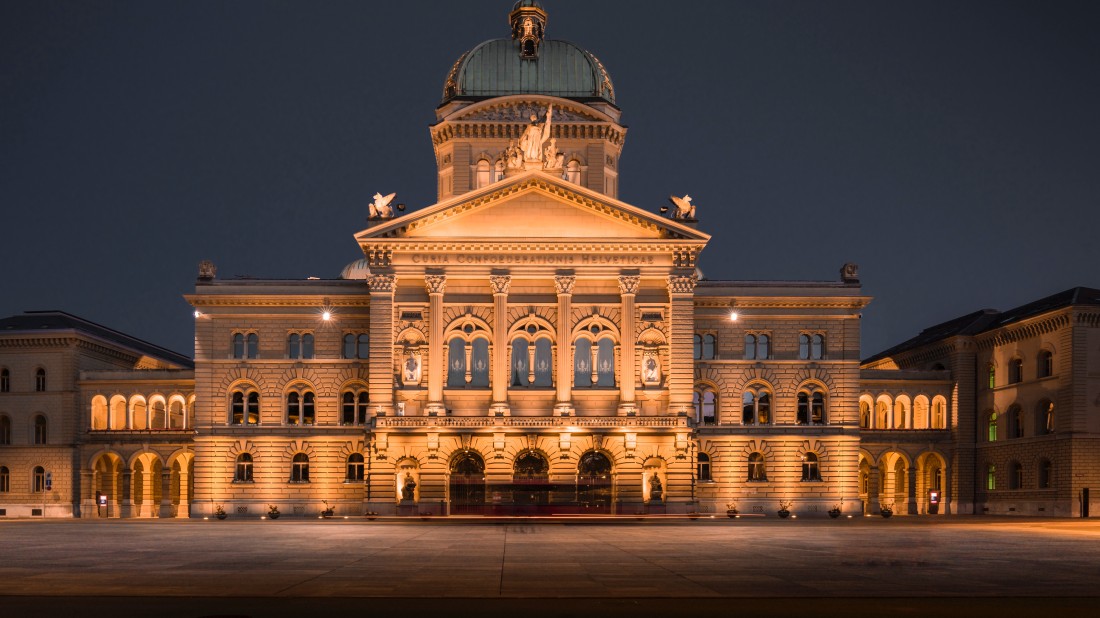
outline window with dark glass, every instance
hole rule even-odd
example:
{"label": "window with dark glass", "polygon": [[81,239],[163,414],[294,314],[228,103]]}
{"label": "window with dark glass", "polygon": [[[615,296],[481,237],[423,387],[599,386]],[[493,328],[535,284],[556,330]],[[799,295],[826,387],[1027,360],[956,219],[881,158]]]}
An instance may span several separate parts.
{"label": "window with dark glass", "polygon": [[809,452],[804,454],[802,461],[802,481],[821,481],[819,462],[818,457],[816,453]]}
{"label": "window with dark glass", "polygon": [[304,483],[309,482],[309,457],[304,453],[298,453],[293,457],[291,471],[290,482],[295,483]]}
{"label": "window with dark glass", "polygon": [[259,339],[257,334],[253,333],[249,333],[246,337],[246,359],[254,359],[258,358],[258,351]]}
{"label": "window with dark glass", "polygon": [[0,415],[0,445],[11,445],[11,418],[5,415]]}
{"label": "window with dark glass", "polygon": [[466,358],[466,345],[465,341],[459,338],[454,338],[448,344],[448,357],[447,386],[453,388],[465,387],[467,383],[466,378],[467,365]]}
{"label": "window with dark glass", "polygon": [[344,393],[342,397],[341,418],[341,423],[345,425],[361,425],[365,424],[368,406],[368,394],[365,390],[357,393],[348,391]]}
{"label": "window with dark glass", "polygon": [[703,425],[713,425],[717,423],[717,418],[716,414],[717,406],[717,398],[715,390],[707,386],[700,386],[693,392],[693,401],[695,412],[695,419],[698,424]]}
{"label": "window with dark glass", "polygon": [[36,466],[33,470],[33,478],[32,487],[33,493],[43,493],[45,490],[45,472],[44,468],[40,466]]}
{"label": "window with dark glass", "polygon": [[369,358],[369,336],[365,333],[347,333],[343,336],[342,355],[344,359],[358,359],[365,360]]}
{"label": "window with dark glass", "polygon": [[699,360],[703,358],[702,345],[702,335],[696,333],[693,337],[693,357],[695,360]]}
{"label": "window with dark glass", "polygon": [[755,335],[750,334],[745,336],[744,343],[744,360],[754,360],[757,358],[756,353],[756,348],[757,340]]}
{"label": "window with dark glass", "polygon": [[584,338],[576,339],[574,350],[574,387],[591,387],[593,384],[592,373],[592,342]]}
{"label": "window with dark glass", "polygon": [[1037,361],[1037,378],[1045,378],[1053,375],[1053,356],[1051,352],[1043,349],[1039,354]]}
{"label": "window with dark glass", "polygon": [[242,391],[235,391],[232,396],[231,409],[231,416],[230,423],[236,425],[255,425],[259,423],[259,398],[258,393],[252,392],[246,393]]}
{"label": "window with dark glass", "polygon": [[44,392],[46,389],[46,372],[43,368],[36,369],[35,378],[35,392]]}
{"label": "window with dark glass", "polygon": [[609,338],[606,337],[599,340],[597,346],[597,387],[613,387],[616,385],[615,374],[615,349],[614,342]]}
{"label": "window with dark glass", "polygon": [[700,481],[707,482],[712,481],[711,462],[711,457],[706,453],[700,451],[697,455],[697,479]]}
{"label": "window with dark glass", "polygon": [[1039,464],[1038,479],[1038,488],[1043,489],[1047,489],[1053,487],[1053,469],[1051,461],[1047,459],[1042,459]]}
{"label": "window with dark glass", "polygon": [[770,423],[770,395],[767,391],[754,390],[744,391],[743,398],[743,412],[742,423],[746,425],[762,425]]}
{"label": "window with dark glass", "polygon": [[1024,421],[1022,411],[1019,406],[1014,405],[1006,412],[1006,418],[1009,429],[1009,438],[1020,438],[1024,437]]}
{"label": "window with dark glass", "polygon": [[825,353],[825,337],[821,334],[814,334],[811,339],[811,359],[819,360],[824,359]]}
{"label": "window with dark glass", "polygon": [[235,333],[232,337],[232,358],[237,359],[241,359],[245,358],[245,336],[241,333]]}
{"label": "window with dark glass", "polygon": [[1039,433],[1043,435],[1054,433],[1055,429],[1055,408],[1052,402],[1045,400],[1038,405],[1038,410],[1039,426],[1038,424]]}
{"label": "window with dark glass", "polygon": [[717,358],[717,344],[716,335],[707,333],[703,336],[702,357],[704,359],[712,360]]}
{"label": "window with dark glass", "polygon": [[1010,470],[1009,479],[1009,489],[1021,489],[1023,486],[1023,466],[1018,462],[1012,461],[1009,466]]}
{"label": "window with dark glass", "polygon": [[353,453],[348,456],[346,463],[346,469],[345,482],[359,482],[364,480],[365,463],[364,456],[358,453]]}
{"label": "window with dark glass", "polygon": [[6,493],[10,492],[10,472],[8,468],[4,466],[0,466],[0,493]]}
{"label": "window with dark glass", "polygon": [[313,392],[307,391],[303,393],[295,392],[288,393],[286,400],[287,404],[286,409],[287,424],[294,425],[313,425],[315,422],[315,398]]}
{"label": "window with dark glass", "polygon": [[6,368],[2,368],[4,369],[0,369],[0,393],[5,393],[10,392],[10,371]]}
{"label": "window with dark glass", "polygon": [[300,334],[298,333],[291,333],[288,337],[288,358],[293,359],[310,359],[314,358],[314,336],[309,333]]}
{"label": "window with dark glass", "polygon": [[1022,382],[1023,374],[1023,363],[1022,359],[1013,359],[1009,364],[1009,383],[1014,384]]}
{"label": "window with dark glass", "polygon": [[34,430],[33,443],[36,445],[43,445],[47,443],[48,435],[47,436],[48,424],[47,419],[41,415],[37,415],[34,419]]}
{"label": "window with dark glass", "polygon": [[251,454],[247,453],[242,453],[237,458],[235,471],[234,482],[253,482],[253,458]]}

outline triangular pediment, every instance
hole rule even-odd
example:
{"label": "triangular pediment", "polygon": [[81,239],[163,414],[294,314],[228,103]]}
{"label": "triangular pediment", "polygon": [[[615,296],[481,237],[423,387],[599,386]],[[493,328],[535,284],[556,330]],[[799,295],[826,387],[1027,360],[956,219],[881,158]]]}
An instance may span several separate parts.
{"label": "triangular pediment", "polygon": [[707,242],[709,236],[688,226],[614,199],[540,171],[530,171],[503,180],[486,187],[428,207],[361,232],[356,238],[362,243],[371,239],[446,240],[500,240],[538,242],[598,240],[618,241],[677,240]]}

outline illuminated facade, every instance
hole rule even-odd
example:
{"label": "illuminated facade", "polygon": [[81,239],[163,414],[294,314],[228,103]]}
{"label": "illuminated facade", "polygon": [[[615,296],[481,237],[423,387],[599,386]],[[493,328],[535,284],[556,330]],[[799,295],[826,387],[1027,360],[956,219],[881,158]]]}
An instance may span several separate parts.
{"label": "illuminated facade", "polygon": [[[275,504],[284,515],[315,516],[326,504],[336,515],[724,513],[733,503],[743,513],[773,513],[785,502],[798,514],[877,512],[879,503],[897,503],[898,513],[928,513],[927,491],[943,491],[942,512],[966,512],[974,502],[975,448],[968,447],[967,376],[958,364],[915,368],[891,355],[860,365],[860,313],[866,304],[855,265],[843,265],[837,281],[731,281],[702,278],[695,261],[709,241],[686,195],[667,216],[618,201],[618,163],[626,136],[609,74],[594,55],[570,43],[546,38],[547,15],[536,2],[524,0],[511,12],[512,37],[485,42],[462,55],[449,73],[430,134],[437,161],[438,203],[403,215],[391,196],[375,195],[369,227],[354,236],[364,255],[332,280],[220,280],[207,262],[188,301],[196,308],[194,365],[165,351],[133,358],[122,353],[115,365],[67,363],[64,403],[17,404],[64,417],[50,468],[67,479],[53,515],[190,518],[211,515],[220,504],[231,516],[259,517]],[[0,369],[24,374],[46,350],[34,347],[32,326],[0,334]],[[23,516],[43,494],[32,475],[0,494],[0,504]],[[0,469],[36,469],[46,450],[0,445]],[[13,398],[0,393],[0,412],[26,426],[34,410],[10,414]]]}

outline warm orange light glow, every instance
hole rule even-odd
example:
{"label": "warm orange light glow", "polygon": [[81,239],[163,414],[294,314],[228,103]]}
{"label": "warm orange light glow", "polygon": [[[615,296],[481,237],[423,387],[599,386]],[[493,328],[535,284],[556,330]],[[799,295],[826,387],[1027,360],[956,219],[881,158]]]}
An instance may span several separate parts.
{"label": "warm orange light glow", "polygon": [[322,312],[322,319],[325,321],[330,321],[332,317],[332,316],[331,312],[326,310]]}
{"label": "warm orange light glow", "polygon": [[729,315],[730,322],[731,321],[737,321],[739,317],[739,314],[735,311],[731,311]]}

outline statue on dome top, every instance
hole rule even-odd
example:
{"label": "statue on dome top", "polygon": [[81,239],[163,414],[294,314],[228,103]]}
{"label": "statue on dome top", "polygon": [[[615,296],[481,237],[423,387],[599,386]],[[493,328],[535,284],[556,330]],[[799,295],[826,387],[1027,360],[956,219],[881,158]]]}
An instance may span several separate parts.
{"label": "statue on dome top", "polygon": [[392,193],[385,196],[377,192],[373,197],[374,201],[369,204],[369,220],[388,219],[394,217],[394,210],[389,206],[397,193]]}
{"label": "statue on dome top", "polygon": [[672,213],[672,218],[684,220],[695,220],[696,216],[696,207],[691,202],[693,198],[686,194],[681,198],[674,196],[670,196],[670,200],[676,207],[676,211]]}

